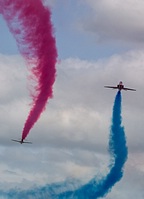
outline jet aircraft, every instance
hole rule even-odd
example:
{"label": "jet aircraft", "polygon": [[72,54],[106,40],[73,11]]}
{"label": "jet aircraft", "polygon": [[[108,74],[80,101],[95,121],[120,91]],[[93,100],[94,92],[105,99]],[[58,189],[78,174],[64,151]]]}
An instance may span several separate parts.
{"label": "jet aircraft", "polygon": [[137,91],[135,89],[124,87],[123,82],[121,80],[117,86],[103,86],[106,88],[118,89],[119,91],[123,90],[127,91],[128,90],[133,91]]}
{"label": "jet aircraft", "polygon": [[23,139],[19,140],[11,139],[12,141],[17,142],[21,144],[25,143],[29,144],[32,144],[32,142],[24,141]]}

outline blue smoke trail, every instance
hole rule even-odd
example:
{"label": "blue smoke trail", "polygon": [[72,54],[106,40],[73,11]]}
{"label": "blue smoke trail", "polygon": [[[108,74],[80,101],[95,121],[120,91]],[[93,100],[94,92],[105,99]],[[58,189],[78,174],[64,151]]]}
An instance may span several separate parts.
{"label": "blue smoke trail", "polygon": [[124,165],[127,159],[128,152],[126,144],[126,140],[125,135],[124,128],[121,123],[122,123],[121,112],[121,93],[119,90],[116,96],[113,107],[112,122],[109,140],[109,150],[111,157],[110,165],[109,166],[110,170],[106,177],[104,177],[98,181],[96,176],[95,177],[85,185],[81,186],[77,183],[70,183],[66,182],[57,184],[46,185],[43,187],[38,188],[34,188],[30,190],[24,191],[11,190],[8,192],[0,192],[0,195],[8,199],[22,199],[20,198],[27,199],[35,198],[40,199],[74,199],[96,199],[100,197],[104,197],[118,181],[122,178]]}
{"label": "blue smoke trail", "polygon": [[[126,144],[126,140],[125,135],[124,128],[121,123],[122,123],[121,110],[121,101],[122,101],[121,97],[121,93],[119,90],[115,98],[113,109],[112,122],[110,134],[109,145],[109,151],[111,156],[110,171],[107,175],[107,176],[103,178],[99,181],[98,182],[96,178],[94,178],[88,183],[77,190],[73,194],[73,198],[84,199],[82,198],[89,199],[96,199],[100,197],[104,197],[111,189],[115,184],[117,182],[122,178],[123,174],[123,168],[128,156],[128,150]],[[61,199],[68,198],[73,193],[68,192],[67,193],[61,194]]]}

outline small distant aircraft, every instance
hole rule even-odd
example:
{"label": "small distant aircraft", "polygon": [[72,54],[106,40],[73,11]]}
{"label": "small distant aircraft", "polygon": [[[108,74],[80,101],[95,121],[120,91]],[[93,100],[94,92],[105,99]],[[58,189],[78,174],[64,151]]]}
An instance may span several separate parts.
{"label": "small distant aircraft", "polygon": [[11,139],[12,141],[17,142],[21,144],[25,143],[29,144],[33,144],[31,143],[33,142],[23,141],[23,139],[19,140]]}
{"label": "small distant aircraft", "polygon": [[106,88],[118,89],[119,91],[124,90],[128,91],[126,90],[135,91],[137,90],[133,89],[124,87],[123,82],[121,80],[117,86],[103,86]]}

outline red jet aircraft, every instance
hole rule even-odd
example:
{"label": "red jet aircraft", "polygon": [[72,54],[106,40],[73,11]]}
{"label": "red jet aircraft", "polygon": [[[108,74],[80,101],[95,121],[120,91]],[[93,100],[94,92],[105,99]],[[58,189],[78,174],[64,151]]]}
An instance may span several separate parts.
{"label": "red jet aircraft", "polygon": [[32,142],[24,141],[22,140],[24,139],[18,140],[12,139],[12,141],[17,142],[19,142],[21,144],[25,143],[30,144],[32,144]]}
{"label": "red jet aircraft", "polygon": [[137,90],[133,89],[124,87],[123,82],[121,80],[117,86],[103,86],[106,88],[118,89],[119,91],[124,90],[128,91],[126,90],[135,91]]}

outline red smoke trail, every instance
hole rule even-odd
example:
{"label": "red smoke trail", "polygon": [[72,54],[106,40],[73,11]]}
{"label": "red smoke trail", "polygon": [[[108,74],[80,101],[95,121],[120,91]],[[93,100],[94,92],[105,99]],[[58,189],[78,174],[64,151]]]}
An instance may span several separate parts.
{"label": "red smoke trail", "polygon": [[32,107],[29,114],[24,126],[22,134],[22,139],[25,139],[31,129],[40,116],[40,115],[45,108],[47,101],[52,95],[52,87],[55,80],[55,76],[56,70],[55,68],[57,57],[56,43],[53,34],[53,28],[51,22],[51,15],[50,10],[43,5],[41,0],[0,0],[0,11],[6,21],[11,32],[15,38],[20,52],[27,62],[31,65],[32,79],[36,80],[32,97],[33,99]]}

